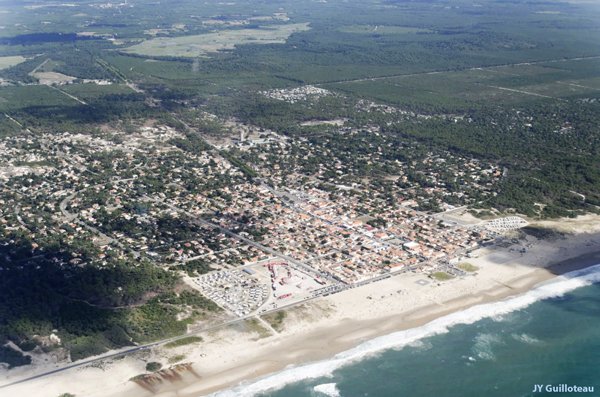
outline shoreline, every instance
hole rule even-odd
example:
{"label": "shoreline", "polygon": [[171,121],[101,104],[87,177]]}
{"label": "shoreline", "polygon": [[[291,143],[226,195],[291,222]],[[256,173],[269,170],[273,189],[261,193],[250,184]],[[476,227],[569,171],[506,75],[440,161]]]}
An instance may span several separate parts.
{"label": "shoreline", "polygon": [[[543,268],[536,269],[530,274],[510,280],[505,283],[513,288],[497,286],[481,292],[482,296],[474,297],[459,297],[443,303],[442,305],[434,304],[403,313],[401,317],[395,316],[366,322],[347,334],[340,335],[334,332],[339,326],[313,334],[306,334],[306,338],[330,335],[324,339],[323,348],[320,352],[313,350],[307,350],[307,354],[299,355],[296,360],[287,362],[280,360],[277,365],[254,368],[252,373],[246,372],[244,367],[230,369],[228,377],[239,379],[238,381],[230,381],[210,387],[205,384],[197,388],[191,387],[181,390],[176,394],[157,394],[161,397],[173,396],[182,397],[194,397],[210,395],[219,391],[223,391],[250,381],[254,381],[290,367],[294,368],[324,360],[330,359],[343,352],[351,349],[366,341],[397,332],[421,327],[437,319],[447,315],[465,310],[471,307],[487,303],[499,302],[512,297],[522,295],[537,286],[569,272],[600,264],[600,251],[595,251]],[[371,326],[375,322],[384,323],[376,327]],[[560,273],[549,272],[552,267],[555,271],[560,269]],[[355,326],[361,323],[357,320]]]}
{"label": "shoreline", "polygon": [[[198,397],[252,382],[290,367],[297,368],[307,364],[329,359],[366,341],[396,332],[420,327],[438,318],[482,304],[501,301],[524,293],[536,286],[567,272],[600,264],[600,241],[597,233],[583,233],[556,240],[536,240],[532,248],[524,255],[507,248],[480,249],[481,256],[467,260],[479,268],[476,274],[439,283],[430,280],[423,274],[402,274],[372,284],[349,290],[288,310],[282,332],[264,337],[252,331],[230,327],[200,335],[206,341],[196,346],[184,346],[174,349],[160,348],[141,357],[134,355],[107,363],[103,368],[84,367],[66,371],[7,388],[15,394],[24,393],[53,397],[68,392],[77,396],[144,397]],[[162,381],[161,386],[153,393],[128,380],[132,377],[144,372],[145,361],[165,361],[174,354],[184,354],[199,377],[186,375],[178,382]],[[417,284],[422,279],[428,280],[428,285]]]}

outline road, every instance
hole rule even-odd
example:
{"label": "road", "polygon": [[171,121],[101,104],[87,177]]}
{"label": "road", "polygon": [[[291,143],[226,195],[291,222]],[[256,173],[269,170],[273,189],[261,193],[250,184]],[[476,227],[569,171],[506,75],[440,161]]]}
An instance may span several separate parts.
{"label": "road", "polygon": [[[186,334],[138,346],[125,348],[120,350],[70,364],[62,367],[5,384],[0,386],[1,389],[48,376],[71,369],[85,366],[109,359],[127,355],[195,335],[219,329],[228,326],[240,323],[256,316],[260,322],[265,321],[257,317],[307,303],[333,293],[338,293],[348,289],[355,288],[405,273],[414,269],[411,267],[399,272],[383,274],[368,280],[363,281],[353,285],[344,285],[329,277],[334,283],[331,288],[306,299],[261,312],[254,312],[249,315],[229,320],[222,323],[206,327],[193,328]],[[301,268],[310,274],[314,274],[322,277],[326,277],[302,262],[256,242],[213,223],[196,217],[192,214],[175,206],[167,204],[167,206],[173,210],[184,214],[203,225],[218,229],[219,231],[289,262]],[[69,216],[74,216],[66,211],[67,200],[74,198],[75,193],[62,200],[61,209]],[[269,325],[268,329],[274,331]]]}
{"label": "road", "polygon": [[490,85],[484,85],[487,87],[505,91],[517,93],[525,95],[527,95],[539,97],[556,100],[560,101],[564,101],[564,99],[556,97],[545,95],[527,91],[516,89],[498,86]]}
{"label": "road", "polygon": [[[0,390],[19,384],[48,376],[75,368],[82,367],[109,359],[123,356],[185,338],[190,336],[208,332],[232,325],[244,322],[248,319],[257,316],[253,313],[249,315],[229,320],[212,326],[193,328],[186,334],[150,343],[122,349],[99,356],[77,362],[49,371],[1,385]],[[306,264],[287,255],[281,253],[211,222],[198,218],[184,210],[168,205],[172,209],[178,212],[182,212],[201,224],[218,229],[221,232],[291,263],[307,273],[327,278],[335,284],[332,290],[336,293],[348,289],[368,284],[403,273],[411,268],[392,274],[383,274],[372,279],[363,281],[351,286],[342,285],[336,280],[327,275],[321,274]],[[68,202],[80,192],[76,192],[64,198],[60,204],[60,210],[67,219],[77,222],[91,231],[124,248],[119,242],[105,235],[97,229],[77,219],[77,214],[72,214],[67,211]],[[290,308],[322,297],[321,293],[314,296],[273,309],[263,311],[260,316],[281,310]],[[394,77],[441,73],[443,72],[428,72],[422,73],[380,77],[367,79],[345,80],[338,82],[367,81],[375,81]],[[126,80],[122,80],[133,90],[137,92],[144,92]],[[81,100],[61,91],[62,93],[85,105]],[[176,118],[190,130],[195,131],[181,120]],[[213,146],[214,151],[218,156],[218,150]],[[584,59],[591,59],[600,57],[590,57]],[[525,65],[531,63],[523,63],[519,65]],[[552,61],[540,61],[540,63]],[[324,292],[325,295],[332,292]]]}
{"label": "road", "polygon": [[51,85],[46,85],[49,87],[55,90],[72,99],[83,105],[88,105],[86,102],[75,96],[66,92]]}
{"label": "road", "polygon": [[122,356],[171,342],[197,334],[207,332],[237,323],[245,321],[248,318],[244,317],[231,320],[227,322],[196,330],[191,333],[154,342],[147,344],[127,348],[114,352],[88,359],[79,361],[60,368],[25,378],[5,384],[0,385],[0,389],[6,388],[11,386],[30,381],[75,368],[85,366],[105,360]]}
{"label": "road", "polygon": [[[101,362],[105,360],[123,356],[185,338],[191,336],[216,330],[225,327],[241,323],[253,317],[259,317],[254,313],[245,316],[233,319],[221,323],[206,327],[201,327],[193,328],[186,334],[138,346],[126,348],[99,356],[79,361],[56,369],[17,380],[6,384],[0,385],[0,389],[4,389],[12,386],[48,376],[75,368],[81,367]],[[282,310],[291,308],[321,298],[323,295],[317,295],[293,303],[265,311],[260,313],[261,316]],[[351,288],[346,286],[340,286],[341,288],[335,291],[336,293]],[[362,284],[366,284],[373,281],[367,281]],[[262,319],[257,319],[262,322]]]}
{"label": "road", "polygon": [[21,128],[23,128],[23,125],[18,121],[9,115],[5,113],[4,112],[5,117],[9,119],[11,121],[16,124]]}
{"label": "road", "polygon": [[29,73],[31,75],[33,75],[35,73],[47,63],[50,61],[50,58],[47,58],[40,64]]}

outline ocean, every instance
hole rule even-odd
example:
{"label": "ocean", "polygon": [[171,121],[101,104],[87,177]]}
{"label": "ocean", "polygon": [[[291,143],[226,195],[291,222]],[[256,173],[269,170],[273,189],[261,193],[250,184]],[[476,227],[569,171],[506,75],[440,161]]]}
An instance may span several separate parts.
{"label": "ocean", "polygon": [[[488,396],[509,397],[547,395],[600,395],[600,283],[600,264],[561,276],[524,294],[498,302],[476,306],[438,319],[422,327],[398,332],[371,340],[327,360],[291,368],[214,394],[215,397],[245,396],[272,397],[356,397],[360,396],[379,397],[405,396],[416,397],[449,397]],[[595,388],[594,392],[567,392],[574,386]],[[535,385],[540,385],[542,392],[534,392]]]}

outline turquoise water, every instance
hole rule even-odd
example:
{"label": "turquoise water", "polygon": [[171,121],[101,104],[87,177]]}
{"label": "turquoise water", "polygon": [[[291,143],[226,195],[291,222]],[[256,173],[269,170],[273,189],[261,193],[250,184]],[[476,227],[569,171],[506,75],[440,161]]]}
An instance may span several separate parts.
{"label": "turquoise water", "polygon": [[[495,304],[479,306],[451,316],[419,329],[394,334],[374,340],[326,361],[288,370],[219,394],[224,395],[251,395],[280,397],[329,396],[353,397],[364,396],[380,397],[405,396],[415,397],[426,396],[528,396],[549,394],[532,392],[535,384],[595,386],[595,393],[582,393],[582,395],[600,395],[600,284],[588,284],[599,281],[600,265],[593,271],[576,272],[568,279],[560,280],[519,297]],[[574,393],[553,393],[565,396]]]}

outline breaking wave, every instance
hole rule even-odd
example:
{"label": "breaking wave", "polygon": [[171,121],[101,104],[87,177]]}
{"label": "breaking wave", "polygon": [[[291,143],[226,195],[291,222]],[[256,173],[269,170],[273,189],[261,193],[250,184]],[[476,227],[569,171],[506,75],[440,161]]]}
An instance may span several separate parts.
{"label": "breaking wave", "polygon": [[327,383],[325,384],[321,384],[314,387],[313,390],[320,393],[324,394],[330,397],[340,397],[340,393],[337,387],[336,383]]}
{"label": "breaking wave", "polygon": [[211,397],[249,397],[265,391],[279,389],[288,384],[304,380],[330,376],[337,369],[345,365],[386,350],[406,346],[423,338],[448,332],[452,326],[460,324],[471,324],[485,318],[502,316],[517,310],[525,308],[538,301],[551,298],[559,297],[578,288],[600,282],[600,264],[583,269],[574,271],[557,277],[550,281],[539,285],[526,293],[497,302],[482,304],[438,318],[420,327],[401,331],[375,338],[347,351],[339,353],[330,359],[299,366],[287,368],[277,373],[255,380],[244,382],[233,388],[214,393]]}
{"label": "breaking wave", "polygon": [[511,334],[512,338],[516,340],[522,342],[526,344],[538,344],[542,343],[540,340],[530,335],[524,333],[522,334]]}
{"label": "breaking wave", "polygon": [[503,342],[499,336],[491,334],[478,334],[475,339],[475,343],[473,347],[473,353],[479,358],[485,360],[494,361],[496,358],[493,350],[495,346],[500,344]]}

